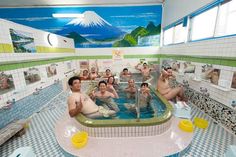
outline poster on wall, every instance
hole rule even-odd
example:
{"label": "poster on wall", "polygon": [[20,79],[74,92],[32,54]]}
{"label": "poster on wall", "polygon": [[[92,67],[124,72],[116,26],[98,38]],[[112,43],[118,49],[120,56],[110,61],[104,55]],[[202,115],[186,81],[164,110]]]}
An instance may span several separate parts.
{"label": "poster on wall", "polygon": [[15,89],[14,83],[12,75],[5,74],[3,71],[1,74],[0,72],[0,95],[4,94]]}
{"label": "poster on wall", "polygon": [[37,68],[30,68],[26,71],[24,71],[24,76],[26,84],[27,85],[37,82],[41,80],[40,73],[39,69]]}
{"label": "poster on wall", "polygon": [[52,65],[46,67],[47,77],[51,77],[57,74],[56,64],[52,64]]}
{"label": "poster on wall", "polygon": [[118,62],[123,61],[124,57],[124,52],[120,50],[113,50],[112,53],[112,58],[113,62]]}
{"label": "poster on wall", "polygon": [[[133,47],[156,46],[160,46],[161,19],[162,15],[162,5],[144,5],[142,6],[112,6],[82,7],[80,6],[66,7],[22,8],[8,8],[0,9],[0,18],[8,20],[24,25],[74,39],[76,49],[77,48],[122,47]],[[64,13],[79,14],[79,17],[74,17],[56,18],[52,16],[58,13],[62,14]]]}
{"label": "poster on wall", "polygon": [[15,53],[35,53],[36,51],[35,45],[34,42],[33,34],[26,32],[13,29],[10,29],[10,34],[14,50]]}

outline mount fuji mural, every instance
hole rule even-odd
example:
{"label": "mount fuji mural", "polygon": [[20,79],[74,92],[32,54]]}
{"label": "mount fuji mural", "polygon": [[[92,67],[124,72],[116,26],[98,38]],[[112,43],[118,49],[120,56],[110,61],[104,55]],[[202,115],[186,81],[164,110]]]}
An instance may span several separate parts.
{"label": "mount fuji mural", "polygon": [[[45,31],[75,39],[74,40],[76,48],[88,48],[111,47],[126,47],[159,46],[160,32],[161,27],[162,7],[161,5],[152,5],[146,6],[109,6],[104,7],[100,6],[96,7],[80,7],[78,6],[62,7],[27,8],[0,8],[0,18],[8,20]],[[56,13],[66,13],[81,14],[84,16],[80,18],[55,18],[51,16]]]}
{"label": "mount fuji mural", "polygon": [[62,30],[55,32],[58,34],[72,38],[75,40],[76,46],[78,46],[81,44],[94,45],[99,44],[96,46],[102,45],[102,42],[106,44],[114,40],[116,40],[122,38],[125,33],[125,32],[116,27],[113,26],[94,12],[92,11],[87,11],[83,13],[84,17],[82,18],[78,18],[74,19],[65,25]]}

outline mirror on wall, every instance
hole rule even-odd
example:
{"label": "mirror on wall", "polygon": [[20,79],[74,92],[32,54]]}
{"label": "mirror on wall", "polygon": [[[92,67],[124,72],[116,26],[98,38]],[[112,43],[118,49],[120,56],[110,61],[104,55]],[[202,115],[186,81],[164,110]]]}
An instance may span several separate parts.
{"label": "mirror on wall", "polygon": [[171,67],[173,71],[178,73],[180,69],[180,62],[176,60],[172,59],[163,59],[162,61],[162,65],[163,69],[165,67]]}
{"label": "mirror on wall", "polygon": [[236,70],[233,75],[231,87],[232,88],[236,89]]}
{"label": "mirror on wall", "polygon": [[30,68],[26,71],[24,71],[24,75],[26,83],[26,85],[34,83],[41,80],[40,73],[39,69],[37,68]]}
{"label": "mirror on wall", "polygon": [[4,94],[15,89],[14,83],[12,75],[5,74],[3,71],[1,74],[0,72],[0,95]]}
{"label": "mirror on wall", "polygon": [[47,77],[51,77],[57,74],[56,64],[51,64],[51,65],[46,67]]}
{"label": "mirror on wall", "polygon": [[88,69],[89,67],[89,61],[81,61],[79,62],[80,68],[81,69]]}
{"label": "mirror on wall", "polygon": [[202,66],[202,71],[201,78],[204,80],[206,80],[210,82],[215,85],[218,85],[220,74],[220,69],[217,69],[215,68],[211,65],[207,65],[209,64]]}
{"label": "mirror on wall", "polygon": [[194,65],[190,62],[184,62],[183,65],[183,70],[184,74],[190,73],[191,74],[195,73],[195,65]]}

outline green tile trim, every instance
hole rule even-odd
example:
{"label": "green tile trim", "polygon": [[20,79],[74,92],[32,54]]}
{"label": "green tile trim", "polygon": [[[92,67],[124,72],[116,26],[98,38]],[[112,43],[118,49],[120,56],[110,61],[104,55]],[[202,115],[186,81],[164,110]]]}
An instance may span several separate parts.
{"label": "green tile trim", "polygon": [[13,45],[11,44],[4,43],[0,43],[0,53],[14,53]]}
{"label": "green tile trim", "polygon": [[236,57],[229,57],[213,56],[215,57],[209,56],[196,56],[192,57],[194,56],[177,55],[168,55],[160,54],[159,53],[158,58],[167,58],[179,60],[194,62],[203,63],[219,65],[227,66],[236,67]]}
{"label": "green tile trim", "polygon": [[85,59],[112,59],[112,56],[110,55],[101,55],[97,56],[78,56],[78,59],[82,60]]}
{"label": "green tile trim", "polygon": [[[124,58],[126,59],[137,58],[155,58],[158,60],[156,61],[150,61],[150,63],[159,63],[159,59],[162,58],[169,58],[179,60],[195,62],[211,64],[228,66],[235,67],[236,67],[236,57],[228,58],[230,57],[205,57],[199,56],[191,57],[193,56],[175,55],[152,54],[146,55],[125,55]],[[98,59],[112,59],[112,55],[100,55],[96,56],[74,56],[61,58],[57,58],[42,60],[35,60],[14,62],[10,62],[0,63],[0,71],[14,70],[17,69],[41,65],[48,64],[65,61],[74,60],[79,60]],[[11,44],[5,44],[5,47],[8,47],[10,54]],[[1,53],[4,44],[0,44],[0,54]]]}
{"label": "green tile trim", "polygon": [[0,66],[0,71],[5,71],[18,69],[23,68],[36,66],[41,65],[54,63],[66,61],[75,59],[75,57],[67,57],[63,58],[58,58],[43,60],[37,60],[25,61],[13,62],[1,63]]}
{"label": "green tile trim", "polygon": [[158,54],[146,54],[144,55],[138,54],[134,55],[124,55],[125,60],[126,59],[137,58],[158,58]]}
{"label": "green tile trim", "polygon": [[159,117],[155,117],[146,119],[140,119],[138,122],[137,119],[126,119],[128,120],[122,119],[114,119],[100,120],[92,119],[88,118],[81,114],[78,114],[78,116],[76,116],[76,120],[83,125],[89,127],[115,127],[134,126],[148,126],[159,125],[164,123],[169,120],[172,116],[173,107],[172,109],[172,107],[167,100],[162,97],[159,93],[152,88],[152,90],[154,90],[156,94],[160,99],[166,106],[166,110],[163,115]]}

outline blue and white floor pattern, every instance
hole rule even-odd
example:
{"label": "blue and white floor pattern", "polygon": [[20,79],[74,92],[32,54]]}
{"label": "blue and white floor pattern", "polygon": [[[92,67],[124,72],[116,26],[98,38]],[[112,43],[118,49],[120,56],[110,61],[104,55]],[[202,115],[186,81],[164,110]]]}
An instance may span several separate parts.
{"label": "blue and white floor pattern", "polygon": [[[5,144],[0,147],[0,157],[8,157],[16,148],[27,146],[32,146],[33,150],[37,157],[64,157],[63,153],[60,147],[57,143],[54,133],[54,126],[57,119],[59,119],[66,109],[66,105],[67,93],[62,92],[51,100],[41,111],[32,115],[30,122],[29,128],[23,136],[19,137],[15,137],[6,142]],[[220,157],[224,156],[225,151],[229,145],[236,145],[236,136],[230,133],[220,126],[214,123],[212,119],[208,116],[195,107],[196,106],[191,105],[192,109],[192,121],[194,117],[199,117],[207,119],[209,122],[209,126],[206,130],[200,129],[195,129],[194,136],[191,146],[188,150],[183,156],[186,157]]]}

